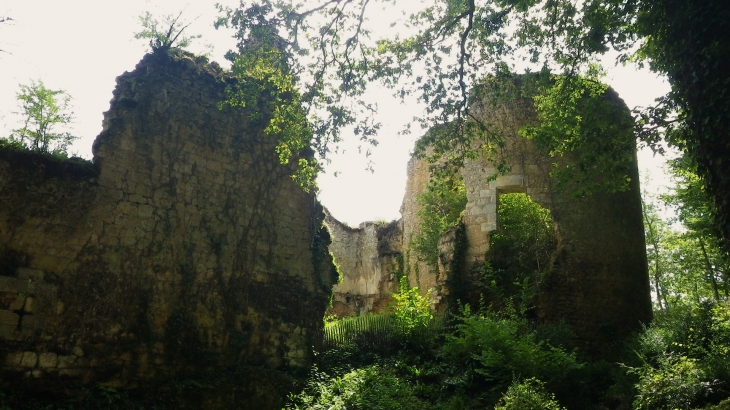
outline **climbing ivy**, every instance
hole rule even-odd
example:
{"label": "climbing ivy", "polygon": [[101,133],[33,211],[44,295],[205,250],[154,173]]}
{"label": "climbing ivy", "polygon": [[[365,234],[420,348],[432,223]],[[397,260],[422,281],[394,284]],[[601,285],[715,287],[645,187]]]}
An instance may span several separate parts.
{"label": "climbing ivy", "polygon": [[417,202],[420,207],[417,213],[420,223],[419,228],[410,239],[410,245],[416,253],[418,260],[424,262],[435,270],[438,265],[438,240],[448,229],[457,225],[467,202],[466,189],[461,175],[457,173],[440,173],[436,172],[431,178],[425,191],[417,196]]}

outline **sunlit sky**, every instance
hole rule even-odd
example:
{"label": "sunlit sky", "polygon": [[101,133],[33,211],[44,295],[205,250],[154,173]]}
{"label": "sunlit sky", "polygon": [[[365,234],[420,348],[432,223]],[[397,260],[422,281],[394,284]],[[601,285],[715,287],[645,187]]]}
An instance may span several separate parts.
{"label": "sunlit sky", "polygon": [[[212,44],[211,59],[227,67],[223,55],[235,45],[231,30],[216,30],[211,26],[217,14],[214,3],[237,6],[238,0],[196,1],[148,0],[0,0],[0,15],[12,18],[12,22],[0,23],[0,67],[0,136],[7,136],[18,124],[16,95],[19,84],[29,84],[31,80],[42,80],[50,89],[62,89],[72,96],[72,106],[75,118],[72,132],[80,137],[69,151],[85,158],[91,158],[91,145],[101,130],[102,113],[108,109],[117,76],[133,69],[149,47],[144,41],[134,39],[133,34],[140,30],[139,16],[147,10],[157,15],[176,13],[184,8],[189,19],[199,16],[188,29],[191,34],[201,33],[204,37],[189,49],[194,52],[201,52],[205,43]],[[389,90],[375,89],[372,94],[380,109],[378,119],[383,125],[378,139],[379,143],[369,158],[358,152],[358,140],[345,135],[346,142],[340,146],[344,152],[333,156],[324,174],[319,177],[320,199],[338,219],[353,225],[369,220],[392,220],[400,217],[399,210],[405,189],[407,160],[418,132],[407,136],[396,135],[412,118],[420,113],[420,107],[414,102],[402,103],[391,95]],[[650,72],[632,67],[613,67],[612,60],[607,60],[608,76],[606,80],[631,107],[649,105],[656,98],[668,92],[668,83]],[[644,175],[651,175],[654,184],[642,183],[652,190],[665,179],[659,165],[663,160],[645,151],[640,153],[640,165]],[[379,22],[377,13],[370,18],[376,34]],[[382,29],[387,31],[390,21],[382,19]],[[366,169],[369,161],[374,163],[374,173]]]}

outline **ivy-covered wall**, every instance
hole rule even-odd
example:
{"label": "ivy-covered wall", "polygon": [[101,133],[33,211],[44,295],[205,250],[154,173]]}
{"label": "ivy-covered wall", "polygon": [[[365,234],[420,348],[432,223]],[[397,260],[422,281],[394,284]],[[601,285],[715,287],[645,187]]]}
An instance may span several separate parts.
{"label": "ivy-covered wall", "polygon": [[324,215],[313,194],[304,192],[290,177],[294,169],[280,164],[275,152],[276,138],[262,133],[266,116],[255,107],[218,109],[227,87],[238,81],[215,64],[176,50],[146,55],[134,71],[119,76],[110,109],[104,116],[103,130],[94,143],[94,163],[58,162],[28,153],[0,151],[0,385],[54,390],[75,381],[122,387],[148,386],[173,378],[195,377],[205,373],[245,366],[279,369],[307,367],[311,360],[312,337],[321,329],[324,311],[337,276],[328,253],[329,236],[321,228]]}
{"label": "ivy-covered wall", "polygon": [[[624,155],[630,158],[628,191],[612,193],[599,192],[582,199],[576,197],[569,186],[558,190],[558,181],[550,175],[554,163],[570,164],[579,153],[555,158],[536,148],[533,142],[521,136],[519,130],[526,125],[535,124],[537,118],[532,98],[514,96],[497,104],[474,105],[473,110],[479,119],[491,125],[503,135],[506,144],[500,152],[508,160],[510,171],[490,180],[497,172],[493,162],[485,158],[467,161],[461,172],[467,192],[467,204],[463,214],[464,237],[459,272],[445,272],[440,262],[437,270],[420,261],[408,245],[408,240],[419,228],[417,196],[425,191],[430,176],[428,164],[424,160],[413,159],[409,162],[407,187],[402,209],[406,262],[412,283],[419,283],[422,292],[433,289],[437,301],[460,286],[472,287],[485,285],[479,283],[481,271],[489,246],[489,233],[498,228],[497,209],[500,193],[525,192],[531,199],[550,211],[557,235],[557,249],[552,258],[551,267],[540,285],[536,303],[538,318],[550,322],[564,320],[573,327],[579,344],[587,351],[597,353],[610,352],[614,343],[649,322],[652,316],[635,145],[633,141],[626,141]],[[613,91],[609,90],[606,97],[625,109],[624,104]],[[449,277],[469,282],[460,284],[449,283]]]}

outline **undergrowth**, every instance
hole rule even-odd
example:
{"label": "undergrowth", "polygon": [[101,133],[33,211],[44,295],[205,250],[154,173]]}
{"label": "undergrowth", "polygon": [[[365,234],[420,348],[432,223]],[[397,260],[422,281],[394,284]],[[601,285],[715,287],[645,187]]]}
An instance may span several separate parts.
{"label": "undergrowth", "polygon": [[317,354],[317,362],[300,393],[289,395],[286,409],[414,409],[431,410],[480,409],[518,410],[611,409],[694,409],[717,410],[730,409],[730,383],[728,357],[730,343],[730,306],[706,303],[682,308],[657,318],[654,325],[627,342],[622,360],[615,363],[585,357],[571,345],[572,334],[565,324],[539,324],[512,310],[496,311],[484,308],[472,312],[467,306],[454,316],[442,318],[439,326],[418,325],[419,332],[405,334],[395,315],[379,319],[347,319],[382,323],[380,336],[364,343],[356,337],[331,343],[331,347]]}

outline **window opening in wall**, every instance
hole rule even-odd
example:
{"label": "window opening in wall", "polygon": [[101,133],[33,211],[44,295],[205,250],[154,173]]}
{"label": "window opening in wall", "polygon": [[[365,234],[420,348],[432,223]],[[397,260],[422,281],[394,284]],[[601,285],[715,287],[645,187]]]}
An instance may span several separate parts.
{"label": "window opening in wall", "polygon": [[497,221],[497,230],[490,233],[490,247],[485,259],[484,277],[487,287],[488,299],[499,306],[505,306],[509,300],[519,309],[531,310],[537,293],[538,286],[544,276],[550,269],[552,256],[556,249],[557,243],[553,221],[549,211],[533,201],[526,193],[505,191],[498,192]]}

